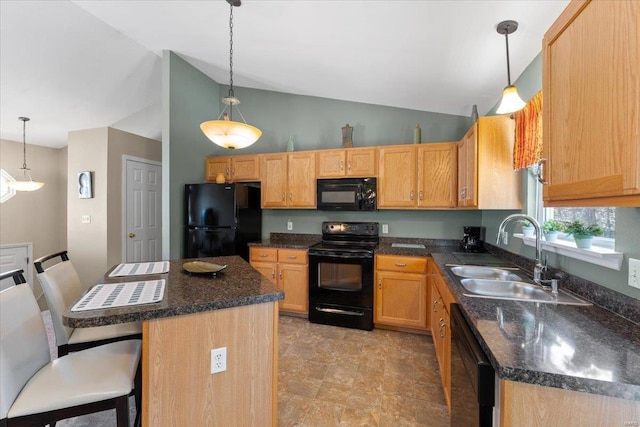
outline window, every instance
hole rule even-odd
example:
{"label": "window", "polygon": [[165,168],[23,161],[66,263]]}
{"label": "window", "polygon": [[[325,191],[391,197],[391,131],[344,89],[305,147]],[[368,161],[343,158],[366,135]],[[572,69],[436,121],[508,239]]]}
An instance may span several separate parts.
{"label": "window", "polygon": [[6,183],[10,181],[15,181],[15,179],[8,173],[3,169],[0,169],[0,203],[3,203],[11,198],[16,194],[16,190],[14,188],[10,188]]}
{"label": "window", "polygon": [[[541,225],[547,220],[553,219],[559,222],[571,222],[577,220],[590,224],[597,223],[604,231],[602,236],[594,237],[592,249],[583,249],[577,248],[573,237],[560,233],[557,240],[553,242],[542,241],[542,246],[545,251],[569,257],[620,271],[624,254],[615,251],[615,241],[616,209],[612,207],[564,207],[544,208],[542,197],[542,185],[534,178],[535,172],[530,169],[531,177],[535,183],[535,196],[529,200],[535,201],[535,216]],[[529,246],[535,246],[535,238],[522,236],[524,243]]]}

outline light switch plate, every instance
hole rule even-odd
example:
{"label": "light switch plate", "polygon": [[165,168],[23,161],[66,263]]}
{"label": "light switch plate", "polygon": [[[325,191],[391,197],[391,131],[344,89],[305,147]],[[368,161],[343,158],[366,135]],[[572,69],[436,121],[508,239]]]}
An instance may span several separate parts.
{"label": "light switch plate", "polygon": [[640,260],[631,258],[630,257],[629,261],[628,284],[629,286],[640,289]]}
{"label": "light switch plate", "polygon": [[382,224],[382,233],[384,234],[388,234],[389,230],[388,232],[388,224]]}
{"label": "light switch plate", "polygon": [[91,216],[89,215],[82,215],[81,220],[81,221],[83,224],[87,224],[91,223]]}

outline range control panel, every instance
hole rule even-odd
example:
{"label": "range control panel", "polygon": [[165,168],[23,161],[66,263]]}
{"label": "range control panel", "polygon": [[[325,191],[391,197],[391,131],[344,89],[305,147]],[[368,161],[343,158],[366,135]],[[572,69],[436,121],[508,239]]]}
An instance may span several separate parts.
{"label": "range control panel", "polygon": [[322,229],[322,233],[325,235],[338,235],[361,236],[378,236],[379,232],[379,224],[376,222],[323,222]]}

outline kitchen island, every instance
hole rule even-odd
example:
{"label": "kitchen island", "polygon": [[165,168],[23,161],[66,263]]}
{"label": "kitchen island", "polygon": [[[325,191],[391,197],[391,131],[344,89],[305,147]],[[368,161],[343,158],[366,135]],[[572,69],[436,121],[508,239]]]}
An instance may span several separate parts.
{"label": "kitchen island", "polygon": [[[71,327],[88,327],[137,321],[143,321],[143,395],[142,416],[143,426],[216,426],[220,425],[251,426],[277,425],[277,347],[278,303],[285,294],[238,256],[197,259],[228,267],[214,276],[210,274],[190,274],[183,269],[183,263],[196,260],[171,260],[169,272],[164,274],[110,278],[106,272],[102,283],[114,283],[162,279],[166,280],[163,300],[157,303],[77,312],[67,311],[64,316],[64,323]],[[211,375],[211,350],[226,347],[226,371]]]}

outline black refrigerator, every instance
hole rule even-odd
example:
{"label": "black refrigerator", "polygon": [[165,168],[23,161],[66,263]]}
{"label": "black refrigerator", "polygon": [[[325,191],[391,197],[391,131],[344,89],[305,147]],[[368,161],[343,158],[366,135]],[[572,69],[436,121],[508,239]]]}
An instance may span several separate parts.
{"label": "black refrigerator", "polygon": [[232,255],[238,255],[248,261],[249,255],[248,243],[261,240],[262,213],[261,209],[260,188],[258,183],[238,183],[224,184],[206,183],[204,184],[186,184],[184,196],[184,258],[189,258]]}

